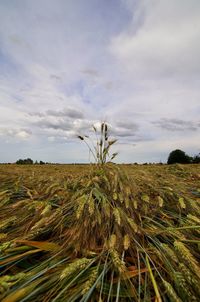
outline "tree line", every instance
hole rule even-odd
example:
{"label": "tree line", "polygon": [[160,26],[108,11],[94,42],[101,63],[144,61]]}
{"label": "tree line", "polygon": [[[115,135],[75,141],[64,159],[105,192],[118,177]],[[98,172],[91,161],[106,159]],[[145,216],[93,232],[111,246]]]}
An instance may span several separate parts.
{"label": "tree line", "polygon": [[[168,157],[167,164],[173,164],[177,163],[184,164],[199,164],[200,162],[200,152],[199,154],[192,157],[187,154],[183,151],[179,149],[178,149],[171,151]],[[16,164],[26,165],[32,165],[36,164],[41,165],[48,164],[48,163],[41,160],[39,161],[36,160],[35,163],[31,158],[27,158],[25,159],[20,159],[16,161]],[[135,164],[137,164],[136,162]],[[146,162],[145,164],[147,164]]]}
{"label": "tree line", "polygon": [[171,152],[168,157],[167,164],[175,164],[173,163],[188,164],[192,163],[196,164],[200,163],[200,153],[197,155],[196,155],[193,157],[190,156],[183,151],[179,149],[176,149]]}
{"label": "tree line", "polygon": [[35,163],[31,158],[26,158],[28,159],[20,159],[16,161],[16,164],[20,164],[18,165],[22,164],[25,165],[23,164],[31,165],[35,164],[44,165],[45,163],[46,162],[39,160],[41,161],[37,161],[36,159]]}

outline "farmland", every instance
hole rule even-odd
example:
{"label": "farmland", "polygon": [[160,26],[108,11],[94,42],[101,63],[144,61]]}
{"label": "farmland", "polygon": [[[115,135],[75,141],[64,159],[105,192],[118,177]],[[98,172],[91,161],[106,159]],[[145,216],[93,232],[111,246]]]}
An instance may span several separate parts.
{"label": "farmland", "polygon": [[200,165],[125,165],[107,164],[103,166],[95,165],[21,165],[0,165],[0,299],[5,302],[22,301],[154,301],[200,301],[200,266]]}

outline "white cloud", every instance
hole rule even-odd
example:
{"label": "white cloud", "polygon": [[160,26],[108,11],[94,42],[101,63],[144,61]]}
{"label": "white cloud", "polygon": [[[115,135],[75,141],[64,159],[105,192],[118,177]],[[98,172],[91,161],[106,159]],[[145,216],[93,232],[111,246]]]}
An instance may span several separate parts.
{"label": "white cloud", "polygon": [[5,138],[7,137],[12,139],[13,138],[19,140],[26,140],[31,137],[32,133],[31,130],[27,129],[14,129],[0,128],[0,136],[4,137]]}
{"label": "white cloud", "polygon": [[170,77],[175,75],[182,76],[190,76],[195,73],[200,72],[200,59],[199,55],[200,49],[200,2],[195,0],[187,1],[181,0],[171,1],[157,0],[145,1],[141,0],[137,8],[137,13],[133,12],[134,15],[143,17],[143,23],[134,31],[135,19],[133,16],[133,21],[128,30],[126,30],[119,35],[113,38],[110,48],[111,52],[123,63],[123,67],[137,77]]}
{"label": "white cloud", "polygon": [[30,131],[25,130],[21,130],[16,133],[16,137],[20,139],[26,139],[30,137],[31,133]]}

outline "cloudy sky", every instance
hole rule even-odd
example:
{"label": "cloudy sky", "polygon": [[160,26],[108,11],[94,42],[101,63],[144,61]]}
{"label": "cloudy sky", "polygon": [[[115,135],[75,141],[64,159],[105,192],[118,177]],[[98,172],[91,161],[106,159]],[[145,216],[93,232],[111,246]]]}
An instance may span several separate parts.
{"label": "cloudy sky", "polygon": [[77,134],[89,134],[92,125],[105,120],[110,126],[111,135],[119,139],[114,151],[119,151],[118,162],[165,162],[170,151],[177,148],[182,149],[192,155],[200,153],[200,0],[52,0],[0,0],[0,162],[13,162],[19,158],[29,157],[40,160],[58,162],[88,162],[88,152],[86,147],[76,138]]}

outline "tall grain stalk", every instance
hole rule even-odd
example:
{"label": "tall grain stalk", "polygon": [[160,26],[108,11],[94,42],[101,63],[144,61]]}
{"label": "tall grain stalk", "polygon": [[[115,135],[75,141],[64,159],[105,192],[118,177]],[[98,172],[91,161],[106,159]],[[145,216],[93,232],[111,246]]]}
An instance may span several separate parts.
{"label": "tall grain stalk", "polygon": [[78,138],[83,141],[84,141],[92,155],[95,161],[98,165],[103,165],[107,162],[112,160],[116,157],[118,153],[116,152],[110,155],[110,149],[113,144],[118,140],[115,139],[111,140],[110,138],[109,140],[108,126],[106,122],[103,122],[100,127],[100,134],[95,126],[93,126],[93,129],[95,133],[96,140],[96,144],[93,143],[88,135],[83,136],[79,135]]}

